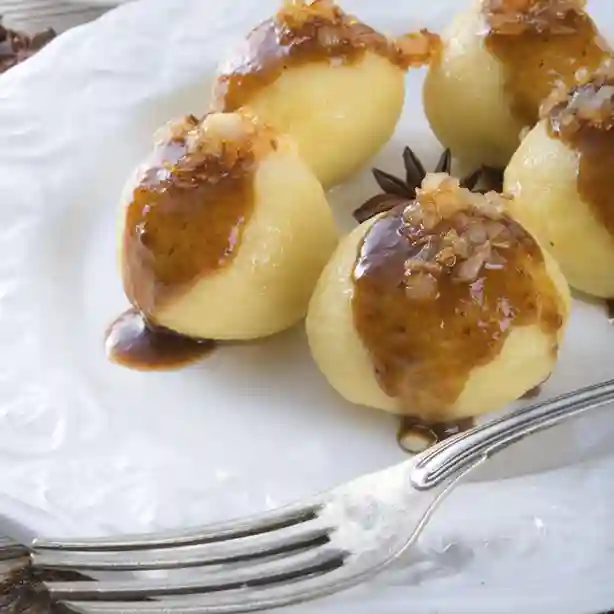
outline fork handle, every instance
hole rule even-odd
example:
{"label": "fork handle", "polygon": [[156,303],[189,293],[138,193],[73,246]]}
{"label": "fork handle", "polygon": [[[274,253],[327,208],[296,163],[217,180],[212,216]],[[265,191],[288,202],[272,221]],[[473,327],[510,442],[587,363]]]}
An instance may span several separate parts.
{"label": "fork handle", "polygon": [[532,405],[470,430],[444,441],[423,453],[416,463],[411,475],[412,486],[419,490],[430,490],[469,466],[489,457],[538,432],[549,429],[571,418],[576,417],[590,410],[599,408],[614,400],[614,379],[602,383],[586,387],[545,402]]}

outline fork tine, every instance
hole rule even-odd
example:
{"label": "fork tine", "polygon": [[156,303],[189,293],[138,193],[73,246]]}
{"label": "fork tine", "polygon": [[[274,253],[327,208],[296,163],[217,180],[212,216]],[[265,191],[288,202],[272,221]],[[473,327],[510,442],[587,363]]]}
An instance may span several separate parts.
{"label": "fork tine", "polygon": [[33,551],[32,562],[36,567],[61,570],[66,569],[77,569],[81,571],[126,571],[171,569],[195,567],[217,563],[250,560],[319,545],[327,542],[329,529],[323,521],[318,519],[270,532],[247,536],[228,541],[182,546],[175,548],[170,547],[147,550],[121,551],[73,551],[51,550]]}
{"label": "fork tine", "polygon": [[118,601],[114,602],[100,602],[68,601],[62,602],[64,606],[79,614],[235,614],[265,610],[303,602],[329,595],[357,584],[372,574],[370,566],[354,565],[345,565],[291,582],[263,587],[251,587],[231,591],[217,592],[195,596],[164,598],[159,601],[143,602]]}
{"label": "fork tine", "polygon": [[50,550],[57,551],[101,551],[118,552],[130,550],[146,550],[154,548],[169,548],[229,540],[277,530],[301,524],[314,519],[322,506],[317,500],[310,504],[304,503],[285,507],[271,512],[248,518],[206,526],[186,531],[172,531],[122,536],[117,538],[64,539],[60,540],[36,539],[33,546],[36,551]]}
{"label": "fork tine", "polygon": [[125,600],[187,595],[246,588],[252,586],[261,586],[313,575],[337,568],[342,565],[346,553],[328,544],[317,548],[299,552],[290,556],[241,568],[230,565],[230,569],[214,572],[202,569],[203,573],[197,578],[157,578],[138,580],[107,580],[99,582],[52,582],[45,585],[54,600]]}

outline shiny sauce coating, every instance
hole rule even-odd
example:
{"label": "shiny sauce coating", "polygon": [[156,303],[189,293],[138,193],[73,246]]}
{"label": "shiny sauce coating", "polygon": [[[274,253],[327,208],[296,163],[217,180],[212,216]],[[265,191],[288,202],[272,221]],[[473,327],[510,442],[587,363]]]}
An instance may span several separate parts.
{"label": "shiny sauce coating", "polygon": [[533,239],[517,223],[505,216],[503,222],[515,240],[512,247],[501,252],[505,263],[496,267],[484,267],[472,282],[462,283],[446,272],[439,278],[435,298],[424,300],[409,297],[404,279],[407,261],[413,259],[426,248],[436,251],[438,239],[447,232],[447,221],[443,220],[427,243],[418,244],[409,238],[401,208],[381,216],[367,232],[361,245],[353,274],[354,290],[352,305],[356,330],[371,359],[378,382],[387,395],[397,400],[398,407],[404,414],[417,417],[429,424],[446,422],[446,411],[458,400],[473,369],[487,364],[497,357],[512,327],[537,324],[553,339],[553,353],[557,350],[556,333],[562,324],[559,297],[545,267],[542,252]]}
{"label": "shiny sauce coating", "polygon": [[132,369],[145,371],[158,370],[167,370],[180,368],[195,362],[211,353],[216,347],[215,341],[207,340],[199,340],[184,336],[148,323],[140,312],[134,309],[130,309],[123,314],[110,325],[106,334],[105,345],[107,356],[112,362]]}
{"label": "shiny sauce coating", "polygon": [[310,62],[337,62],[343,64],[350,64],[359,61],[368,50],[386,58],[403,70],[412,65],[420,65],[427,62],[439,38],[425,31],[393,41],[325,0],[316,0],[312,6],[282,10],[274,17],[257,26],[248,36],[242,49],[222,68],[214,86],[212,109],[216,111],[234,111],[248,104],[254,95],[274,82],[288,69]]}
{"label": "shiny sauce coating", "polygon": [[[574,88],[566,100],[553,107],[547,116],[547,126],[551,137],[560,139],[579,154],[579,171],[577,177],[577,189],[581,198],[591,209],[596,217],[613,237],[614,234],[614,78],[596,80]],[[584,119],[575,112],[583,113],[581,107],[588,109],[592,118],[591,108],[597,110],[594,119]]]}
{"label": "shiny sauce coating", "polygon": [[254,208],[253,179],[251,168],[255,163],[253,153],[247,152],[229,166],[222,156],[189,154],[185,139],[178,138],[160,147],[154,155],[125,212],[125,228],[123,240],[123,277],[125,294],[130,301],[152,324],[156,322],[156,311],[169,300],[189,290],[194,283],[228,265],[232,260],[240,243],[244,227]]}
{"label": "shiny sauce coating", "polygon": [[[562,82],[567,86],[573,85],[576,72],[584,68],[590,72],[596,69],[612,50],[600,35],[594,23],[586,13],[578,9],[557,10],[562,0],[536,0],[525,2],[526,9],[516,9],[517,2],[506,0],[485,0],[483,7],[484,16],[489,28],[485,40],[486,47],[504,66],[505,90],[511,101],[511,109],[514,116],[522,125],[532,126],[538,121],[540,105],[558,83]],[[506,3],[510,4],[509,13],[504,12]]]}

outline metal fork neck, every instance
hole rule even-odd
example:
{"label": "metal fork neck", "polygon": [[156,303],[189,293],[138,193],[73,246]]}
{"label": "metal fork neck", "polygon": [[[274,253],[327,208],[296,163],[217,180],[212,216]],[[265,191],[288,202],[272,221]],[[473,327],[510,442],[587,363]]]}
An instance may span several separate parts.
{"label": "metal fork neck", "polygon": [[419,490],[429,490],[481,460],[490,457],[532,434],[549,429],[570,418],[578,416],[591,410],[603,407],[614,400],[614,379],[585,388],[558,397],[552,400],[530,406],[486,424],[474,428],[441,443],[428,450],[416,461],[411,476],[412,486]]}

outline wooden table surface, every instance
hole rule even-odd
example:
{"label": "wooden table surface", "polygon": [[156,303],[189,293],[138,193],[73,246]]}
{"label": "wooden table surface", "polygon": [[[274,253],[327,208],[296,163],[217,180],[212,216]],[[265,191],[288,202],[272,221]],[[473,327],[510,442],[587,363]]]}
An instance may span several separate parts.
{"label": "wooden table surface", "polygon": [[4,23],[8,26],[33,32],[52,27],[59,32],[96,18],[103,14],[106,8],[85,3],[73,3],[60,0],[0,0],[0,15],[4,15]]}

